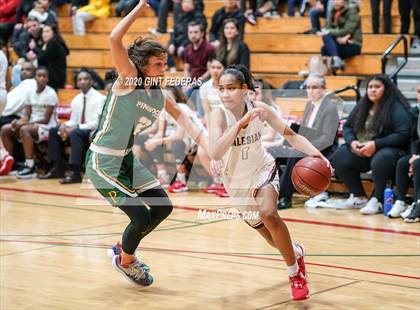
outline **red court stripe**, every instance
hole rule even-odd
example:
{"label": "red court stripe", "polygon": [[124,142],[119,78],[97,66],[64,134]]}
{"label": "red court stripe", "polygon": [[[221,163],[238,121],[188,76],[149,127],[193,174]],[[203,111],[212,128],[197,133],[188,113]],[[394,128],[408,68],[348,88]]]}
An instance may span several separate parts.
{"label": "red court stripe", "polygon": [[[292,222],[308,224],[324,226],[343,228],[361,230],[394,234],[416,236],[420,236],[420,232],[415,232],[405,231],[383,228],[379,228],[364,226],[326,222],[320,221],[299,219],[287,218],[281,218],[287,222]],[[57,196],[76,198],[83,198],[105,200],[101,197],[89,196],[87,195],[69,194],[52,192],[35,190],[25,189],[21,189],[4,187],[0,187],[0,190],[14,191],[19,192],[24,192]],[[196,208],[185,206],[174,206],[175,209],[191,211],[205,210],[214,212],[216,210],[212,209]]]}
{"label": "red court stripe", "polygon": [[[175,252],[199,254],[226,256],[255,259],[273,261],[284,261],[280,259],[266,257],[247,255],[238,254],[232,253],[214,252],[210,252],[189,250],[175,249],[171,249],[148,247],[141,247],[141,249],[146,250],[150,250],[170,252]],[[338,269],[354,271],[389,276],[405,278],[410,279],[420,280],[420,277],[415,276],[384,272],[372,270],[357,268],[336,265],[326,264],[317,263],[305,262],[305,264],[310,265]],[[73,242],[51,241],[38,241],[16,240],[0,239],[0,242],[25,243],[29,243],[42,244],[78,246],[91,246],[110,247],[112,246],[100,243],[86,243],[88,244]]]}

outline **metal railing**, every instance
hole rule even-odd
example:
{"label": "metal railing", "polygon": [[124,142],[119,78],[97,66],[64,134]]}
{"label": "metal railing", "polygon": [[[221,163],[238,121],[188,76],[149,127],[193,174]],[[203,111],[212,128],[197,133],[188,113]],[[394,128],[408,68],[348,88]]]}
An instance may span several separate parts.
{"label": "metal railing", "polygon": [[388,48],[383,54],[381,59],[382,65],[382,73],[386,75],[386,66],[388,61],[388,57],[394,49],[402,41],[404,45],[404,58],[402,62],[398,64],[396,68],[391,74],[387,74],[389,78],[393,80],[396,85],[397,85],[397,76],[403,67],[407,64],[408,60],[408,41],[406,36],[404,35],[400,35]]}
{"label": "metal railing", "polygon": [[356,102],[360,102],[359,101],[361,97],[359,87],[360,80],[359,82],[359,79],[357,85],[349,85],[339,89],[335,90],[334,93],[338,95],[339,94],[348,90],[351,90],[355,92],[356,96]]}

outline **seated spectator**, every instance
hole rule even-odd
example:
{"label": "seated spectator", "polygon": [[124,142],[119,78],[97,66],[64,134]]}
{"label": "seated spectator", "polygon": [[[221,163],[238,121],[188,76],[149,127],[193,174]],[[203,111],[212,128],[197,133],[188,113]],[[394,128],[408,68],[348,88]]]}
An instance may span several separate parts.
{"label": "seated spectator", "polygon": [[15,52],[19,58],[24,58],[29,60],[31,55],[33,54],[33,50],[37,47],[41,47],[43,43],[42,38],[42,29],[39,21],[35,18],[28,18],[25,23],[25,27],[21,27],[20,29],[16,28],[13,33],[12,44],[13,48]]}
{"label": "seated spectator", "polygon": [[358,7],[354,6],[349,6],[346,4],[346,0],[333,0],[333,7],[328,19],[326,28],[322,30],[321,34],[324,44],[321,49],[321,54],[324,56],[329,56],[333,57],[333,62],[331,66],[334,69],[343,69],[345,65],[343,60],[361,53],[362,42],[361,21]]}
{"label": "seated spectator", "polygon": [[[366,94],[354,108],[346,122],[343,129],[345,144],[334,153],[332,159],[332,164],[339,179],[343,181],[349,190],[350,197],[342,202],[336,202],[338,208],[357,208],[364,207],[359,211],[363,214],[375,214],[383,211],[383,196],[386,183],[394,178],[397,161],[408,150],[410,135],[411,118],[409,110],[410,105],[398,89],[387,76],[379,75],[370,78],[367,85]],[[371,169],[375,188],[372,197],[368,200],[361,182],[360,173],[370,171]]]}
{"label": "seated spectator", "polygon": [[21,28],[22,26],[26,21],[28,14],[32,9],[34,0],[21,0],[20,3],[19,7],[17,8],[16,17],[16,21],[15,30],[17,26],[17,28]]}
{"label": "seated spectator", "polygon": [[241,39],[240,32],[240,27],[236,19],[226,19],[223,25],[224,33],[221,39],[220,45],[217,50],[216,54],[217,58],[221,60],[227,66],[233,64],[241,64],[249,69],[250,65],[250,52],[248,47],[246,43]]}
{"label": "seated spectator", "polygon": [[[383,24],[384,32],[382,33],[389,34],[391,33],[391,20],[392,0],[382,0],[383,7],[382,11],[383,17]],[[380,8],[380,4],[381,0],[370,0],[371,11],[372,25],[372,31],[375,35],[379,33],[379,24]]]}
{"label": "seated spectator", "polygon": [[184,68],[184,72],[185,76],[203,80],[207,79],[209,75],[208,68],[209,63],[215,56],[215,48],[204,38],[205,34],[205,30],[204,25],[197,21],[193,21],[188,24],[188,38],[191,43],[186,46],[183,54]]}
{"label": "seated spectator", "polygon": [[7,94],[6,87],[6,78],[8,66],[8,60],[5,52],[4,51],[3,42],[0,38],[0,114],[6,104],[6,98]]}
{"label": "seated spectator", "polygon": [[211,27],[209,33],[210,42],[217,48],[224,33],[224,23],[226,19],[236,19],[238,27],[241,40],[243,38],[244,28],[244,16],[243,14],[237,5],[237,0],[224,0],[224,7],[217,10],[214,14],[212,18],[212,22]]}
{"label": "seated spectator", "polygon": [[[305,137],[328,158],[333,154],[337,147],[338,141],[336,137],[339,121],[338,109],[335,94],[327,91],[326,86],[325,78],[320,75],[313,74],[308,77],[306,81],[306,86],[308,101],[305,107],[303,118],[298,133]],[[279,183],[282,189],[279,198],[278,209],[284,209],[292,206],[292,196],[295,190],[291,180],[291,176],[293,168],[297,162],[304,155],[300,153],[283,146],[268,147],[267,151],[276,159],[276,164],[280,178]],[[287,165],[284,170],[280,169],[283,164]]]}
{"label": "seated spectator", "polygon": [[202,108],[204,112],[204,120],[205,124],[209,125],[209,115],[212,110],[216,107],[223,104],[219,96],[218,86],[220,77],[224,69],[224,66],[221,61],[217,59],[213,59],[210,63],[209,67],[210,79],[201,85],[199,92],[200,92],[200,97]]}
{"label": "seated spectator", "polygon": [[44,44],[40,47],[35,48],[34,51],[35,55],[33,59],[37,59],[38,65],[46,67],[49,73],[49,85],[56,90],[59,88],[64,88],[66,81],[66,75],[67,65],[66,58],[69,53],[69,51],[63,39],[59,33],[56,25],[44,25],[42,35]]}
{"label": "seated spectator", "polygon": [[[60,178],[59,182],[62,184],[80,183],[82,179],[81,174],[85,151],[88,149],[90,133],[97,128],[103,105],[106,97],[92,87],[92,76],[86,71],[81,71],[77,77],[77,85],[81,92],[72,99],[71,106],[71,119],[59,126],[50,128],[49,132],[48,149],[48,158],[53,168],[39,179],[47,179]],[[71,150],[68,164],[70,171],[64,178],[64,168],[62,159],[63,153],[63,147],[70,144]]]}
{"label": "seated spectator", "polygon": [[72,21],[73,25],[73,31],[74,35],[85,35],[86,31],[85,30],[85,22],[91,21],[97,18],[105,18],[110,15],[110,11],[109,0],[89,0],[89,4],[85,6],[80,7],[75,11],[73,11]]}
{"label": "seated spectator", "polygon": [[42,23],[50,25],[53,24],[57,24],[57,15],[53,6],[52,0],[38,0],[40,3],[45,12],[49,13],[48,14],[48,18]]}
{"label": "seated spectator", "polygon": [[[170,149],[175,158],[176,164],[179,169],[177,178],[178,184],[178,192],[187,191],[185,167],[179,167],[184,159],[187,152],[192,143],[192,141],[186,134],[184,129],[178,125],[174,119],[167,113],[164,110],[159,117],[157,130],[152,136],[148,133],[141,134],[136,138],[135,145],[140,149],[140,153],[145,153],[151,158],[156,166],[158,180],[164,188],[168,188],[169,184],[169,177],[164,160],[164,154],[166,149]],[[200,123],[192,110],[186,105],[187,99],[181,89],[173,86],[170,86],[166,89],[171,92],[174,98],[184,112],[199,125]]]}
{"label": "seated spectator", "polygon": [[12,155],[15,142],[19,139],[22,143],[25,155],[25,162],[24,167],[17,172],[17,178],[27,179],[35,176],[34,147],[34,143],[45,141],[48,139],[49,129],[57,125],[57,118],[55,113],[55,109],[58,100],[56,92],[52,88],[47,85],[48,81],[48,70],[44,67],[38,67],[35,74],[35,78],[37,85],[36,89],[31,90],[27,97],[26,105],[23,117],[18,120],[14,120],[9,124],[5,125],[1,130],[1,138],[8,153]]}
{"label": "seated spectator", "polygon": [[304,8],[302,8],[303,4],[307,1],[301,0],[288,0],[288,13],[287,13],[289,17],[294,17],[295,15],[295,8],[297,5],[298,9],[298,13],[300,16],[304,16]]}
{"label": "seated spectator", "polygon": [[329,13],[331,12],[330,8],[332,4],[332,0],[315,0],[309,12],[310,19],[311,23],[311,29],[310,33],[315,34],[319,31],[321,30],[320,19],[320,17],[326,18],[328,21],[329,17]]}
{"label": "seated spectator", "polygon": [[188,24],[191,22],[196,22],[203,25],[204,33],[207,27],[207,22],[204,14],[200,12],[195,9],[195,5],[193,0],[181,0],[181,8],[176,18],[173,32],[171,34],[168,51],[170,55],[175,56],[182,57],[183,52],[185,47],[190,43],[188,36]]}
{"label": "seated spectator", "polygon": [[[392,218],[397,218],[401,217],[405,218],[407,222],[414,222],[419,221],[420,215],[419,216],[420,196],[420,161],[418,160],[420,157],[420,120],[419,116],[420,94],[420,84],[416,88],[418,105],[411,110],[414,116],[414,125],[411,132],[411,150],[410,154],[406,155],[398,160],[396,172],[396,200],[392,208],[387,215]],[[407,190],[410,184],[410,179],[412,179],[414,184],[414,191],[413,204],[408,209],[405,203]],[[410,218],[410,215],[413,209],[417,209]]]}
{"label": "seated spectator", "polygon": [[0,0],[0,38],[4,43],[6,45],[13,31],[13,28],[16,22],[16,12],[20,2],[19,0]]}
{"label": "seated spectator", "polygon": [[[161,35],[167,32],[167,19],[170,11],[172,11],[174,16],[174,24],[176,24],[175,20],[177,19],[181,8],[180,9],[181,0],[160,0],[160,2],[157,15],[158,15],[158,23],[157,28],[149,28],[148,30],[151,34],[156,35]],[[194,0],[194,4],[197,12],[204,13],[204,5],[203,0]],[[154,7],[148,2],[152,7]]]}
{"label": "seated spectator", "polygon": [[[37,84],[35,80],[33,79],[35,70],[34,66],[29,62],[24,62],[21,74],[22,82],[17,86],[7,93],[6,104],[0,116],[0,132],[4,125],[10,124],[11,122],[20,118],[23,116],[23,110],[29,93],[36,90]],[[8,174],[11,170],[14,163],[14,159],[12,155],[8,153],[3,144],[0,137],[0,176]]]}
{"label": "seated spectator", "polygon": [[51,11],[49,11],[49,0],[38,0],[33,3],[33,8],[28,14],[28,18],[35,18],[42,24],[50,24],[48,25],[55,24],[57,22],[55,13]]}

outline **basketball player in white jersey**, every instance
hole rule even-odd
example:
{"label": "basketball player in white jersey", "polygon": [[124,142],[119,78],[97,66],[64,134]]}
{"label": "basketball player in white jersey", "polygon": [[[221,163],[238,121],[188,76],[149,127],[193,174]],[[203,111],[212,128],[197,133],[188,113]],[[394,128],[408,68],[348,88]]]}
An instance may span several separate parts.
{"label": "basketball player in white jersey", "polygon": [[249,220],[244,218],[249,226],[255,229],[265,238],[268,243],[280,251],[287,265],[291,287],[292,300],[302,300],[309,297],[304,260],[304,247],[292,242],[287,227],[277,213],[277,199],[279,191],[274,160],[265,150],[261,143],[261,139],[265,120],[277,131],[284,135],[285,139],[296,149],[308,155],[322,158],[330,165],[328,161],[307,139],[291,130],[277,115],[275,111],[263,102],[251,102],[248,98],[247,93],[254,88],[251,75],[245,67],[237,65],[227,67],[219,80],[219,95],[224,105],[213,110],[210,115],[210,145],[209,150],[211,158],[215,160],[223,160],[224,164],[222,172],[225,186],[236,207],[245,215],[252,211],[258,211],[258,219]]}

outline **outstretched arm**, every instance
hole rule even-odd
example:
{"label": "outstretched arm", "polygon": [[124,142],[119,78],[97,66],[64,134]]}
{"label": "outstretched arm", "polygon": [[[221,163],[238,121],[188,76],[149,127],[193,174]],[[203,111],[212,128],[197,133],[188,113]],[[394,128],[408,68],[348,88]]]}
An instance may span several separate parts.
{"label": "outstretched arm", "polygon": [[126,33],[130,27],[144,10],[148,8],[147,0],[140,0],[136,7],[117,24],[113,29],[109,37],[109,40],[111,48],[111,55],[117,71],[120,77],[137,77],[137,71],[136,67],[130,59],[129,59],[127,50],[123,44],[123,38]]}

